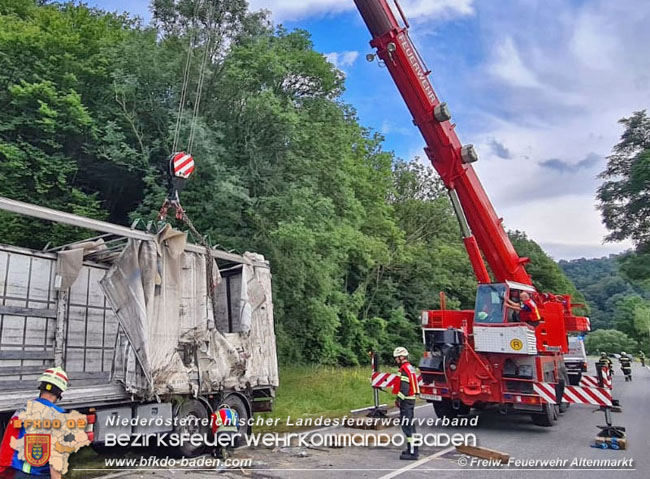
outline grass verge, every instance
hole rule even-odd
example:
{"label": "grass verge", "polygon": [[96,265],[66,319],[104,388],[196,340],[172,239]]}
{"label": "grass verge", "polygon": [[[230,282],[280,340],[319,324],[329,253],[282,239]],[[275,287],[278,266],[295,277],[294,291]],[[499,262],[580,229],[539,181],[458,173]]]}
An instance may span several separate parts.
{"label": "grass verge", "polygon": [[[280,385],[278,389],[273,412],[259,414],[266,418],[279,418],[278,426],[266,426],[256,427],[256,432],[280,432],[296,429],[286,425],[289,416],[295,422],[296,418],[323,417],[333,418],[345,416],[352,410],[373,405],[373,396],[370,380],[371,370],[367,367],[343,368],[316,366],[301,366],[297,367],[281,367],[280,372]],[[389,392],[380,392],[380,402],[392,407],[395,397]]]}

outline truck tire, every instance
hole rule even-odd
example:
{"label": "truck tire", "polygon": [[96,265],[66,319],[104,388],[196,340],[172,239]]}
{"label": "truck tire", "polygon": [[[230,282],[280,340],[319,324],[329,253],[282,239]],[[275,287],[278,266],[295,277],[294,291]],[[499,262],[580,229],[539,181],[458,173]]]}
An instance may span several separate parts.
{"label": "truck tire", "polygon": [[443,401],[433,401],[433,407],[437,417],[441,419],[445,417],[451,419],[455,418],[459,415],[466,415],[470,413],[471,408],[465,404],[461,403],[459,409],[453,408],[452,400],[446,399],[441,400]]}
{"label": "truck tire", "polygon": [[539,413],[535,413],[531,414],[531,418],[533,423],[538,426],[545,427],[549,427],[553,426],[554,422],[555,410],[555,405],[547,403],[545,403],[543,407],[543,411]]}
{"label": "truck tire", "polygon": [[250,409],[243,398],[236,394],[231,394],[224,399],[223,403],[238,413],[240,424],[238,427],[238,435],[235,443],[235,447],[240,447],[245,441],[245,437],[249,432],[249,427],[246,425],[250,417]]}
{"label": "truck tire", "polygon": [[[186,433],[193,434],[200,434],[207,438],[210,432],[210,428],[208,424],[210,416],[209,412],[203,403],[194,399],[188,399],[177,405],[174,410],[174,418],[177,420],[173,430],[174,434],[182,434]],[[196,446],[185,440],[175,451],[179,455],[187,457],[195,457],[201,455],[205,449],[205,445]],[[181,424],[183,419],[190,421],[185,424]]]}

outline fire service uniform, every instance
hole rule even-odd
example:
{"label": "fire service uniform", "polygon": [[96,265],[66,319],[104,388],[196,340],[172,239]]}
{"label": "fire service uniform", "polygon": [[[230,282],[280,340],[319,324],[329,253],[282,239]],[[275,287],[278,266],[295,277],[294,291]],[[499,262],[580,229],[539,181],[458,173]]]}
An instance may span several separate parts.
{"label": "fire service uniform", "polygon": [[629,356],[624,352],[621,353],[620,361],[621,369],[625,377],[625,381],[632,381],[632,369],[631,360]]}
{"label": "fire service uniform", "polygon": [[404,348],[396,348],[394,352],[394,356],[400,363],[399,374],[400,378],[399,385],[395,384],[394,391],[397,395],[396,405],[400,408],[400,418],[402,430],[407,440],[407,449],[400,455],[400,459],[407,460],[412,460],[417,459],[419,454],[418,447],[413,445],[413,436],[416,432],[414,421],[414,413],[415,401],[419,392],[419,384],[416,370],[408,361],[408,351]]}
{"label": "fire service uniform", "polygon": [[[15,479],[35,476],[45,478],[51,477],[51,471],[49,463],[49,451],[44,448],[30,450],[26,445],[25,459],[19,459],[18,454],[10,445],[12,439],[22,439],[26,433],[25,427],[18,420],[18,415],[25,410],[24,408],[15,412],[6,427],[0,447],[0,478]],[[35,401],[64,414],[66,411],[52,402],[58,400],[63,392],[68,388],[68,378],[66,372],[62,369],[58,367],[48,369],[38,378],[41,395]]]}

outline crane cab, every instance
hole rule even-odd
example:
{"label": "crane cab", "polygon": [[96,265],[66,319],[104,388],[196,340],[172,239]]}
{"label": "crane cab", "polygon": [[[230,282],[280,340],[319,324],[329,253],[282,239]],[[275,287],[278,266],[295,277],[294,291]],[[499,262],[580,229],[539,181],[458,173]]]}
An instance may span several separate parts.
{"label": "crane cab", "polygon": [[507,281],[503,283],[480,284],[478,287],[474,312],[474,323],[482,325],[512,323],[518,323],[520,320],[518,313],[506,305],[506,298],[514,302],[519,302],[519,297],[522,292],[527,292],[532,296],[537,293],[534,288],[525,284]]}

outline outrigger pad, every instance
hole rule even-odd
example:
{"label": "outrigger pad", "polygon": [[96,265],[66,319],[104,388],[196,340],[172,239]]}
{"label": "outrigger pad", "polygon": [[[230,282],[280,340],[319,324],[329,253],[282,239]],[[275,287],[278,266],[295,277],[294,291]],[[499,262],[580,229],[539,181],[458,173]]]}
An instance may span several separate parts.
{"label": "outrigger pad", "polygon": [[372,408],[368,413],[366,417],[373,418],[383,418],[387,417],[387,410],[384,408]]}
{"label": "outrigger pad", "polygon": [[622,426],[600,426],[599,424],[598,428],[602,430],[597,434],[597,437],[604,438],[612,438],[612,437],[621,439],[626,437],[625,430],[626,432],[626,428]]}

